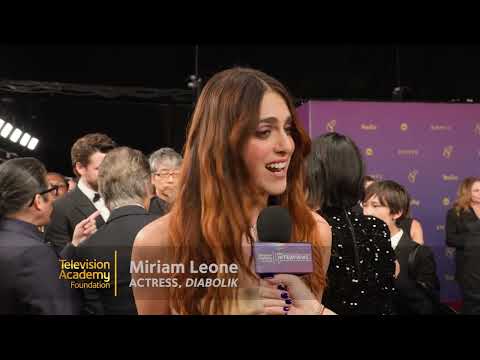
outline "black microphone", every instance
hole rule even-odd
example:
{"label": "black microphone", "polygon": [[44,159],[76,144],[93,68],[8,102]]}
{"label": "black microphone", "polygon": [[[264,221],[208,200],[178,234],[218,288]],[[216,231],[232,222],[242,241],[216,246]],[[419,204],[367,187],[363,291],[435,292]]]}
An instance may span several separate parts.
{"label": "black microphone", "polygon": [[289,213],[287,209],[279,206],[269,206],[261,211],[257,221],[257,226],[258,242],[254,243],[253,249],[254,253],[256,273],[263,277],[270,277],[276,274],[295,274],[299,275],[313,272],[312,251],[310,243],[300,242],[290,242],[292,229],[292,221]]}

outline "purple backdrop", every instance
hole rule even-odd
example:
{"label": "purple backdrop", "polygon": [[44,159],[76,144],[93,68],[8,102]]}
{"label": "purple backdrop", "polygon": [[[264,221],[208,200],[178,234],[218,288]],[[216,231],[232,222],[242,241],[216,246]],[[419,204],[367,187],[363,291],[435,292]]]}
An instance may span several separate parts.
{"label": "purple backdrop", "polygon": [[442,301],[455,301],[459,298],[457,284],[453,279],[454,269],[453,251],[445,246],[445,221],[446,213],[455,199],[458,186],[464,177],[471,176],[480,176],[480,104],[418,103],[406,103],[339,101],[309,101],[298,108],[298,113],[305,128],[313,138],[325,132],[334,131],[350,136],[361,149],[367,166],[367,173],[378,179],[390,179],[398,182],[406,187],[412,197],[412,215],[422,222],[425,241],[435,252],[441,286]]}

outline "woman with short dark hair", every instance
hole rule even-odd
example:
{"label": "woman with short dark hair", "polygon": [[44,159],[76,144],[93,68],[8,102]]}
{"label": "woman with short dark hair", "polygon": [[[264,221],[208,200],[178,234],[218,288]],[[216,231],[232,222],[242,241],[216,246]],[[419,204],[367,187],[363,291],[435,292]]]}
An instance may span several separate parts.
{"label": "woman with short dark hair", "polygon": [[364,196],[364,164],[359,149],[351,139],[338,133],[327,133],[316,138],[312,144],[312,151],[307,160],[308,167],[307,178],[308,187],[307,191],[309,205],[328,221],[332,231],[332,253],[327,275],[328,282],[323,299],[324,305],[338,314],[393,314],[394,273],[395,269],[395,257],[390,241],[390,233],[385,223],[377,218],[354,213],[352,209]]}

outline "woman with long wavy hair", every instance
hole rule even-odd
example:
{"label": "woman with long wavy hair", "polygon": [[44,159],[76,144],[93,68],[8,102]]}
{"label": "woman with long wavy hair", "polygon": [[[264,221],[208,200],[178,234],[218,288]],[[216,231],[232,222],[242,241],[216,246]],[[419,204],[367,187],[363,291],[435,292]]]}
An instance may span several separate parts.
{"label": "woman with long wavy hair", "polygon": [[[468,177],[463,180],[458,189],[457,198],[452,207],[447,213],[446,220],[446,240],[447,246],[455,248],[455,263],[456,269],[455,274],[455,278],[459,285],[463,299],[465,296],[465,277],[471,275],[465,273],[466,249],[466,243],[468,239],[472,239],[476,228],[480,222],[480,177]],[[478,264],[478,258],[474,261]]]}
{"label": "woman with long wavy hair", "polygon": [[[179,182],[178,197],[169,214],[148,225],[137,235],[132,256],[132,263],[180,264],[186,270],[172,273],[150,271],[153,286],[133,287],[138,314],[319,314],[325,310],[320,301],[326,282],[325,275],[329,260],[331,236],[330,227],[321,217],[309,210],[304,196],[304,160],[310,150],[310,140],[299,123],[291,97],[281,83],[260,71],[242,68],[233,68],[214,75],[206,84],[199,98],[190,123]],[[255,225],[260,211],[266,207],[270,196],[276,196],[280,205],[288,209],[293,223],[291,240],[312,243],[314,272],[301,278],[283,274],[268,280],[261,280],[254,271],[252,244],[257,239]],[[226,280],[238,278],[238,287],[189,287],[187,279],[205,278]],[[196,273],[191,267],[201,264],[237,264],[238,273],[228,271],[203,274]],[[140,280],[146,274],[132,272],[133,281]]]}

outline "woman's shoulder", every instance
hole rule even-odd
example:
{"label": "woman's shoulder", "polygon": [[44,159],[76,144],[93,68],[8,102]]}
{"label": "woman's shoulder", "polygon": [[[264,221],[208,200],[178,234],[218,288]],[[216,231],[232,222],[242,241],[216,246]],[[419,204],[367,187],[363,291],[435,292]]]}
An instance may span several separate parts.
{"label": "woman's shoulder", "polygon": [[134,246],[163,246],[168,244],[168,233],[170,217],[170,213],[166,215],[161,217],[148,224],[140,230],[135,239]]}

